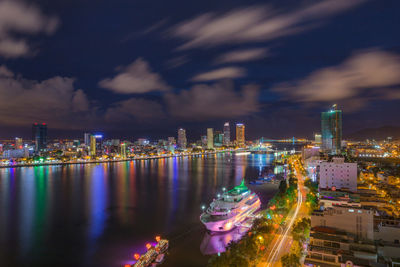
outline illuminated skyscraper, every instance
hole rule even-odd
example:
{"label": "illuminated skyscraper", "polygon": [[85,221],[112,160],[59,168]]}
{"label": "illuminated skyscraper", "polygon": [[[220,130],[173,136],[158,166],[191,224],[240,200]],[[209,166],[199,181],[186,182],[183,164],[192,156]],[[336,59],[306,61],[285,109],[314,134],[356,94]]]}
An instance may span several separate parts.
{"label": "illuminated skyscraper", "polygon": [[321,145],[322,139],[322,137],[320,133],[316,133],[315,136],[315,144],[317,145]]}
{"label": "illuminated skyscraper", "polygon": [[90,138],[90,142],[89,155],[93,157],[96,156],[96,137],[95,135],[91,135]]}
{"label": "illuminated skyscraper", "polygon": [[120,152],[121,158],[125,158],[127,157],[126,154],[126,145],[125,143],[121,143],[120,148],[121,146],[121,154]]}
{"label": "illuminated skyscraper", "polygon": [[178,131],[178,147],[182,149],[186,149],[187,144],[187,140],[186,133],[185,129],[181,128]]}
{"label": "illuminated skyscraper", "polygon": [[335,105],[333,105],[331,110],[326,112],[322,112],[321,117],[322,141],[322,149],[326,152],[333,154],[339,154],[341,150],[342,132],[342,111],[337,109],[336,103]]}
{"label": "illuminated skyscraper", "polygon": [[245,142],[245,126],[243,124],[239,123],[240,124],[236,124],[236,142],[238,146],[244,146]]}
{"label": "illuminated skyscraper", "polygon": [[23,147],[23,139],[18,137],[16,137],[15,140],[15,149],[22,149]]}
{"label": "illuminated skyscraper", "polygon": [[230,141],[230,126],[229,122],[226,122],[224,125],[224,129],[223,136],[224,134],[224,139],[223,141],[224,145],[229,145]]}
{"label": "illuminated skyscraper", "polygon": [[214,145],[214,139],[213,128],[207,128],[207,148],[209,149],[213,149]]}
{"label": "illuminated skyscraper", "polygon": [[224,136],[222,132],[220,131],[215,131],[214,134],[214,146],[217,147],[221,147],[223,144]]}
{"label": "illuminated skyscraper", "polygon": [[84,143],[86,146],[90,146],[90,140],[91,134],[89,133],[84,133]]}
{"label": "illuminated skyscraper", "polygon": [[35,153],[39,153],[41,151],[45,150],[47,147],[47,125],[44,123],[40,124],[36,123],[34,123],[32,127],[32,134],[33,138],[32,138],[35,144]]}

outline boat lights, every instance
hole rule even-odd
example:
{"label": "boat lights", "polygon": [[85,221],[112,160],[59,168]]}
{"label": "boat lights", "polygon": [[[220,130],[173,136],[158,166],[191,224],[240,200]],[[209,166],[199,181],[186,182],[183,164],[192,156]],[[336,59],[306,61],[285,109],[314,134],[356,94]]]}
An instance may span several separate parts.
{"label": "boat lights", "polygon": [[136,253],[134,255],[134,259],[137,260],[139,260],[140,256],[140,254]]}

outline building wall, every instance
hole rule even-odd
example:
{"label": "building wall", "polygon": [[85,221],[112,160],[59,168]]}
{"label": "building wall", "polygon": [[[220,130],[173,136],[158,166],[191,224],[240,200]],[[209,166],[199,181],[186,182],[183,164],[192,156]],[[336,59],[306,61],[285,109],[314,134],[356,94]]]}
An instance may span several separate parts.
{"label": "building wall", "polygon": [[351,191],[356,192],[357,190],[357,163],[332,162],[321,162],[319,170],[319,188],[330,188],[334,187],[337,189],[347,188]]}
{"label": "building wall", "polygon": [[207,128],[207,147],[208,149],[212,149],[214,146],[214,139],[213,128]]}
{"label": "building wall", "polygon": [[311,217],[311,227],[321,226],[334,228],[340,230],[346,231],[355,235],[362,240],[374,240],[373,221],[373,211],[362,209],[352,208],[336,207],[334,208],[328,209],[321,212],[314,212]]}

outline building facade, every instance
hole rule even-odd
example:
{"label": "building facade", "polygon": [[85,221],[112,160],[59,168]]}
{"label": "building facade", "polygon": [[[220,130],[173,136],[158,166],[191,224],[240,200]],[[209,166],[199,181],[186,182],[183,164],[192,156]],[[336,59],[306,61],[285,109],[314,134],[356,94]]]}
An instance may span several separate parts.
{"label": "building facade", "polygon": [[245,142],[245,126],[242,124],[236,124],[236,142],[238,146],[244,146]]}
{"label": "building facade", "polygon": [[333,158],[333,162],[326,162],[324,161],[319,163],[319,188],[336,189],[348,189],[349,191],[356,192],[357,190],[357,163],[345,163],[343,158]]}
{"label": "building facade", "polygon": [[186,149],[187,145],[187,143],[186,130],[182,128],[181,127],[178,131],[178,147],[181,149]]}
{"label": "building facade", "polygon": [[47,125],[44,123],[40,124],[36,123],[34,123],[32,127],[32,138],[35,144],[35,153],[38,153],[44,150],[46,150],[47,146]]}
{"label": "building facade", "polygon": [[321,117],[322,142],[322,149],[326,152],[332,154],[340,154],[341,150],[342,132],[342,110],[337,110],[337,106],[333,105],[332,109],[326,112],[322,112]]}
{"label": "building facade", "polygon": [[347,232],[355,236],[357,240],[374,240],[374,211],[372,210],[359,208],[347,207],[336,206],[336,207],[326,209],[322,211],[320,210],[316,210],[312,213],[311,218],[311,228],[320,226],[324,227],[328,227]]}
{"label": "building facade", "polygon": [[223,144],[225,145],[229,145],[230,143],[230,126],[229,122],[225,122],[224,127],[223,133],[224,137]]}
{"label": "building facade", "polygon": [[213,149],[214,147],[214,137],[213,128],[207,128],[207,149]]}

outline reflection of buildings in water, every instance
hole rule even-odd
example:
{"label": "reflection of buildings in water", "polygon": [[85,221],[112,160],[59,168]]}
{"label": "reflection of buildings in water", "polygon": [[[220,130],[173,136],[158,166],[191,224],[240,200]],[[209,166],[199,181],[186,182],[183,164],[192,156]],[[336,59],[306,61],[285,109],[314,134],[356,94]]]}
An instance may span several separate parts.
{"label": "reflection of buildings in water", "polygon": [[245,227],[237,227],[234,229],[226,233],[218,234],[211,234],[207,232],[206,232],[204,237],[200,246],[200,250],[203,255],[210,255],[225,252],[227,247],[230,242],[236,242],[240,240],[247,231],[249,229]]}

